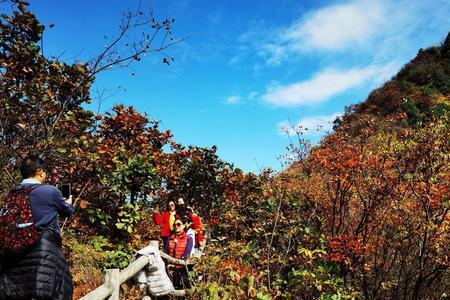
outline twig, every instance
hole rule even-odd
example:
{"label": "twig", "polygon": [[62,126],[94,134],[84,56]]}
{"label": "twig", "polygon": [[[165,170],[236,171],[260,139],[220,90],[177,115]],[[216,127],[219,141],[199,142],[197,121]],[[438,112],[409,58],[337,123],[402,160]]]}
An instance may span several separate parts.
{"label": "twig", "polygon": [[17,183],[10,173],[5,166],[4,169],[9,177],[12,181],[14,184],[15,185],[17,185]]}
{"label": "twig", "polygon": [[[86,188],[89,184],[91,182],[92,178],[90,178],[86,184],[80,192],[76,199],[74,200],[73,207],[75,207],[78,200],[81,196]],[[70,217],[66,217],[64,221],[62,226],[61,227],[61,237],[63,234],[63,230],[69,218]]]}
{"label": "twig", "polygon": [[279,199],[279,202],[275,219],[274,226],[272,231],[271,238],[269,244],[267,248],[268,257],[267,270],[268,287],[269,291],[271,289],[270,270],[271,265],[270,262],[271,258],[270,257],[272,251],[271,250],[274,238],[278,223],[280,215],[283,197],[284,197],[284,193],[282,193]]}

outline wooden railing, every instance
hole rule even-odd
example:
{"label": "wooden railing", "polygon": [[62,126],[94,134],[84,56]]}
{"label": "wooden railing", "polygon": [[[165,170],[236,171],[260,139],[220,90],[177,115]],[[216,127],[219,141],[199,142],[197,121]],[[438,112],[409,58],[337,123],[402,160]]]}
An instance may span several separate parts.
{"label": "wooden railing", "polygon": [[[138,258],[129,265],[128,267],[121,271],[118,269],[109,269],[105,271],[104,283],[91,292],[79,299],[81,300],[102,300],[108,298],[108,300],[119,300],[119,295],[120,285],[124,283],[130,279],[149,264],[149,258],[143,255]],[[194,263],[192,261],[176,259],[163,252],[159,251],[161,257],[171,264],[188,266]],[[182,296],[186,294],[186,290],[175,290],[169,294],[175,296]],[[158,250],[158,241],[151,241],[149,245]],[[152,299],[150,296],[146,296],[141,300],[147,300]]]}

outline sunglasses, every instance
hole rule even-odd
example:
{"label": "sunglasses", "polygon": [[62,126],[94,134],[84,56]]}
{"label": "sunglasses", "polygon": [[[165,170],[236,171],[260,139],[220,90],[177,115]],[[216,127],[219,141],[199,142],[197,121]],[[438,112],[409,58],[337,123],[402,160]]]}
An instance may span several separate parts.
{"label": "sunglasses", "polygon": [[179,227],[183,225],[182,223],[175,223],[174,225],[175,227]]}
{"label": "sunglasses", "polygon": [[169,206],[175,206],[175,204],[169,204]]}

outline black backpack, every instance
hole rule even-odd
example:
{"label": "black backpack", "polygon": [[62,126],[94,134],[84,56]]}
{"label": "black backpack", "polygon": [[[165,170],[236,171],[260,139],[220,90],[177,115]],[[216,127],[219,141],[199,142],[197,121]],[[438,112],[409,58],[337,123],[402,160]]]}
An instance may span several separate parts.
{"label": "black backpack", "polygon": [[39,185],[32,185],[30,186],[22,187],[11,191],[5,199],[0,203],[0,250],[6,250],[16,252],[24,249],[36,243],[40,238],[40,233],[36,230],[33,219],[29,197],[30,192]]}

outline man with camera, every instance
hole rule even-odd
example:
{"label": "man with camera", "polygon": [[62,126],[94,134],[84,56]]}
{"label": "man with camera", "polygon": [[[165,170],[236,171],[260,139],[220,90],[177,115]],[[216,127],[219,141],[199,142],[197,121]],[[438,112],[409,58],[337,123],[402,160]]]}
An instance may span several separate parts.
{"label": "man with camera", "polygon": [[62,242],[58,217],[70,216],[74,211],[71,197],[65,198],[57,188],[51,185],[45,184],[48,173],[48,169],[43,159],[36,156],[28,156],[22,162],[20,169],[23,180],[16,191],[25,191],[29,201],[34,229],[39,233],[38,239],[34,243],[19,251],[5,251],[4,263],[0,267],[0,300],[7,299],[49,299],[68,300],[72,299],[72,280],[67,261],[59,248]]}

